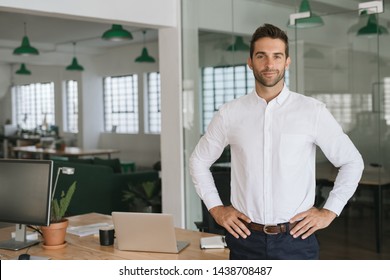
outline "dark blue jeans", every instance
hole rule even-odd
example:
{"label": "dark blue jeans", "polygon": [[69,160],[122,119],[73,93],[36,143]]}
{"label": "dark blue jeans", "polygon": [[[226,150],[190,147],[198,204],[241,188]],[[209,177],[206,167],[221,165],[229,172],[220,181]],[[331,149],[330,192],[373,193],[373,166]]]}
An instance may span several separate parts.
{"label": "dark blue jeans", "polygon": [[314,234],[305,239],[299,238],[293,238],[288,232],[275,235],[270,235],[257,231],[251,231],[251,235],[245,239],[241,237],[237,239],[227,232],[226,241],[230,251],[230,259],[233,260],[319,260],[319,247],[317,239]]}

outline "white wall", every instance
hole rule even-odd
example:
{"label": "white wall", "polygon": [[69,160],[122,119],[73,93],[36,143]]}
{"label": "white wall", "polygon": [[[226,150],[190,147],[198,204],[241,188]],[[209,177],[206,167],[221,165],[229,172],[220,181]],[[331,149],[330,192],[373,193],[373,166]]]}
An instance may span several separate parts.
{"label": "white wall", "polygon": [[[184,187],[184,162],[183,153],[182,90],[182,44],[180,23],[178,28],[164,28],[159,30],[160,76],[167,75],[176,82],[170,82],[166,79],[161,79],[161,92],[162,96],[161,103],[162,118],[161,149],[162,181],[163,212],[168,213],[180,213],[180,215],[175,215],[174,220],[175,224],[185,227],[185,215],[186,207],[184,201],[185,192]],[[177,6],[180,7],[180,2]]]}
{"label": "white wall", "polygon": [[12,11],[17,10],[37,14],[57,15],[63,18],[74,18],[94,21],[98,20],[104,22],[120,22],[132,24],[145,24],[150,26],[173,27],[177,27],[177,0],[113,0],[107,1],[85,0],[81,1],[77,0],[58,1],[46,0],[24,1],[26,0],[0,0],[0,9]]}

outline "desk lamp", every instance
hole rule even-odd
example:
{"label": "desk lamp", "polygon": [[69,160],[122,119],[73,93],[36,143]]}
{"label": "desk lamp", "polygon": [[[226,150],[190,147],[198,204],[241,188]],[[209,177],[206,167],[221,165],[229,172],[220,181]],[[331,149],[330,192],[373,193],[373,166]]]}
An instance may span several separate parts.
{"label": "desk lamp", "polygon": [[58,180],[61,173],[67,175],[73,175],[75,170],[74,168],[68,167],[59,167],[57,171],[57,174],[53,190],[52,195],[52,199],[53,201],[57,185]]}

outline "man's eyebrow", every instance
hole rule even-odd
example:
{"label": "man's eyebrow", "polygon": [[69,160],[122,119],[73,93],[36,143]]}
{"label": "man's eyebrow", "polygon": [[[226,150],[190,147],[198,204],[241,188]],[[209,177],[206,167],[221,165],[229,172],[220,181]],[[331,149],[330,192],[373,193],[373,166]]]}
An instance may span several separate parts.
{"label": "man's eyebrow", "polygon": [[[262,54],[263,55],[267,55],[267,52],[261,51],[259,51],[255,53],[255,55]],[[276,53],[271,53],[271,55],[280,55],[284,56],[284,53],[282,52],[274,52]]]}

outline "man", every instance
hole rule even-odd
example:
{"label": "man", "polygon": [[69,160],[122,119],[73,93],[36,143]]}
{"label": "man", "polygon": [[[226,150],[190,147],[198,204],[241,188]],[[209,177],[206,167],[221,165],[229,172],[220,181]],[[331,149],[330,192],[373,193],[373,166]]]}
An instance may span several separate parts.
{"label": "man", "polygon": [[[213,118],[205,134],[200,140],[190,159],[190,169],[197,192],[218,224],[227,230],[226,240],[228,244],[231,259],[319,259],[319,248],[314,232],[328,226],[339,214],[356,189],[364,166],[361,155],[322,102],[291,91],[284,84],[285,71],[290,63],[288,39],[285,33],[273,25],[266,24],[257,29],[252,37],[249,57],[247,62],[255,77],[255,88],[253,92],[223,105]],[[316,145],[319,146],[332,164],[340,168],[335,184],[323,208],[319,209],[313,207],[315,195],[315,157]],[[226,145],[230,145],[231,153],[231,206],[223,206],[217,191],[209,168],[221,154]]]}

